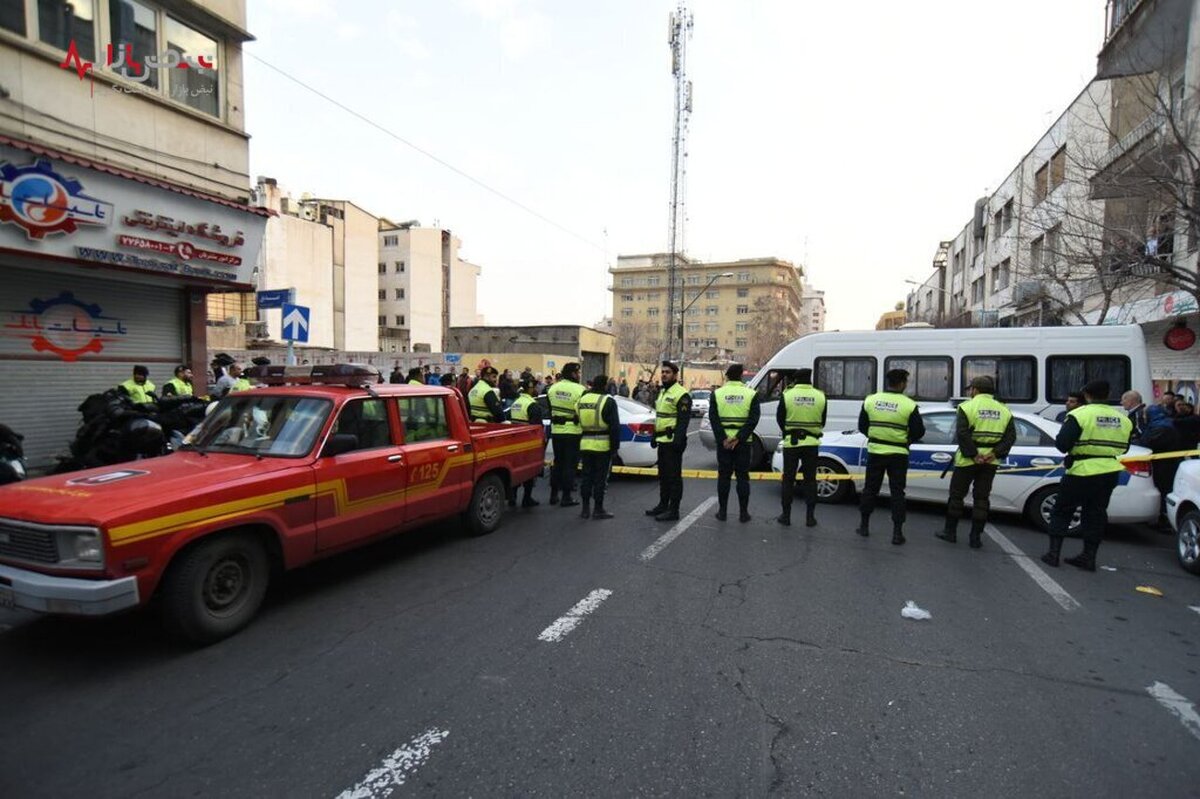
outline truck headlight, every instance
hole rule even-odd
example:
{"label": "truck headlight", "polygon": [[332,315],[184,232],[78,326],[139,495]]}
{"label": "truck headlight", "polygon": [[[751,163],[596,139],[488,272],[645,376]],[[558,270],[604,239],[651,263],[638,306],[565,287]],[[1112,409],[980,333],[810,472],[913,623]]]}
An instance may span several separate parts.
{"label": "truck headlight", "polygon": [[97,528],[63,528],[57,531],[57,539],[60,566],[80,568],[101,569],[104,561],[102,533]]}

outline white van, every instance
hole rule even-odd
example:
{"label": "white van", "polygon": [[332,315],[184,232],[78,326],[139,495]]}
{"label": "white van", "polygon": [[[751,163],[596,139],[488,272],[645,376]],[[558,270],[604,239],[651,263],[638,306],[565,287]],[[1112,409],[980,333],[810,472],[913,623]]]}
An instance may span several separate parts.
{"label": "white van", "polygon": [[[920,403],[945,403],[956,397],[965,397],[970,379],[985,374],[997,380],[997,396],[1012,408],[1054,419],[1062,409],[1068,393],[1095,379],[1106,379],[1111,387],[1110,403],[1117,404],[1122,393],[1132,388],[1151,398],[1153,389],[1143,331],[1136,325],[1114,326],[1087,326],[948,329],[914,328],[885,331],[826,332],[807,335],[782,348],[750,381],[761,399],[762,417],[756,428],[754,464],[763,465],[780,441],[780,430],[775,420],[777,401],[791,375],[800,368],[813,368],[815,385],[826,393],[828,400],[827,431],[854,430],[864,397],[883,388],[883,374],[900,367],[911,373],[906,393]],[[716,446],[706,419],[701,425],[701,441],[712,450]]]}

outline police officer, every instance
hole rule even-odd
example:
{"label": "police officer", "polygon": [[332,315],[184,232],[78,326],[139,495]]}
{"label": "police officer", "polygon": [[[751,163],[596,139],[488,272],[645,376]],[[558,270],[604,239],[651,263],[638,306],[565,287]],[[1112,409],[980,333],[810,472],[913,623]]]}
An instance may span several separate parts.
{"label": "police officer", "polygon": [[554,453],[554,463],[552,467],[550,505],[560,504],[560,493],[562,508],[580,504],[571,497],[574,489],[575,474],[580,457],[580,442],[582,431],[576,415],[578,401],[584,390],[580,382],[580,363],[570,362],[563,367],[561,379],[555,381],[553,385],[546,389],[551,411],[551,430]]}
{"label": "police officer", "polygon": [[[582,503],[581,518],[609,519],[614,516],[604,508],[604,499],[612,458],[618,450],[620,442],[620,422],[616,403],[607,393],[608,379],[606,375],[597,375],[590,381],[588,390],[581,395],[576,407],[578,420],[583,434],[579,443],[582,465],[580,492]],[[595,497],[595,511],[591,511],[591,499]]]}
{"label": "police officer", "polygon": [[[509,411],[511,421],[515,424],[527,424],[537,426],[539,430],[544,430],[543,423],[543,411],[541,406],[536,400],[536,383],[533,377],[521,379],[520,390],[521,392],[511,405]],[[521,507],[528,508],[541,504],[531,496],[536,480],[536,476],[522,484],[523,496]],[[515,504],[515,490],[509,504]],[[450,375],[452,381],[454,376]]]}
{"label": "police officer", "polygon": [[752,447],[750,439],[759,420],[761,411],[757,394],[742,382],[743,365],[734,363],[726,371],[726,383],[714,393],[709,412],[710,425],[718,446],[718,498],[719,508],[715,518],[724,521],[727,517],[727,508],[732,474],[736,471],[740,522],[748,522],[751,518],[748,507],[750,493],[749,472]]}
{"label": "police officer", "polygon": [[124,393],[135,404],[147,404],[156,402],[156,398],[153,393],[156,386],[148,380],[148,367],[141,365],[135,365],[132,371],[132,377],[119,385],[118,390]]}
{"label": "police officer", "polygon": [[902,369],[892,369],[885,374],[886,390],[866,397],[858,420],[858,430],[868,437],[868,457],[865,472],[865,483],[860,500],[861,522],[856,531],[861,536],[869,536],[869,522],[885,472],[888,478],[893,526],[892,545],[904,545],[903,525],[905,520],[905,491],[909,458],[909,446],[919,441],[925,434],[924,425],[915,402],[905,394],[909,373]]}
{"label": "police officer", "polygon": [[815,510],[817,501],[816,469],[819,443],[827,418],[826,394],[812,385],[812,369],[805,368],[797,370],[792,384],[783,394],[776,410],[776,420],[782,432],[784,451],[782,481],[782,513],[776,520],[781,524],[790,526],[796,473],[799,466],[803,474],[806,509],[806,526],[816,526]]}
{"label": "police officer", "polygon": [[423,373],[420,367],[413,367],[408,370],[407,377],[407,385],[417,385],[424,386],[425,382],[423,377]]}
{"label": "police officer", "polygon": [[162,393],[163,396],[189,397],[193,396],[193,374],[191,369],[185,365],[175,366],[173,378],[167,381],[164,385]]}
{"label": "police officer", "polygon": [[1128,416],[1107,404],[1110,388],[1108,381],[1098,380],[1087,384],[1083,391],[1088,404],[1071,411],[1059,431],[1055,443],[1057,450],[1068,454],[1064,461],[1067,471],[1060,483],[1056,501],[1050,518],[1049,549],[1040,559],[1049,566],[1058,567],[1063,540],[1076,508],[1081,510],[1080,532],[1084,542],[1080,555],[1065,559],[1067,563],[1087,571],[1096,571],[1096,556],[1107,522],[1107,506],[1124,467],[1117,458],[1128,450],[1134,426]]}
{"label": "police officer", "polygon": [[670,361],[663,361],[661,367],[662,389],[655,404],[655,432],[650,447],[657,449],[657,464],[659,484],[659,501],[656,506],[645,511],[645,515],[654,517],[659,521],[678,521],[683,489],[682,473],[682,461],[687,442],[687,431],[691,414],[691,396],[678,382],[679,367]]}
{"label": "police officer", "polygon": [[949,488],[949,497],[944,530],[935,536],[950,543],[956,543],[958,522],[963,513],[965,496],[972,487],[972,525],[969,537],[969,547],[979,549],[982,545],[982,533],[987,521],[992,487],[998,464],[1006,458],[1017,437],[1012,412],[1002,403],[994,398],[995,384],[991,376],[980,376],[972,379],[969,388],[971,398],[958,407],[956,417],[956,442],[958,446]]}
{"label": "police officer", "polygon": [[504,421],[504,412],[497,386],[498,378],[498,372],[493,366],[486,366],[481,370],[480,378],[468,393],[468,402],[472,422],[494,422],[498,423]]}

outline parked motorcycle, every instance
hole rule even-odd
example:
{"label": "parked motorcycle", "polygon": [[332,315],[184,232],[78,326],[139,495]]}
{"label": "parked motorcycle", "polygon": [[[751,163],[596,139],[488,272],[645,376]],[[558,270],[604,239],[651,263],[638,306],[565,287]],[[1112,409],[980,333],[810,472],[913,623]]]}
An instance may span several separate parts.
{"label": "parked motorcycle", "polygon": [[26,472],[22,442],[23,436],[14,432],[7,426],[0,424],[0,485],[20,481],[26,479]]}

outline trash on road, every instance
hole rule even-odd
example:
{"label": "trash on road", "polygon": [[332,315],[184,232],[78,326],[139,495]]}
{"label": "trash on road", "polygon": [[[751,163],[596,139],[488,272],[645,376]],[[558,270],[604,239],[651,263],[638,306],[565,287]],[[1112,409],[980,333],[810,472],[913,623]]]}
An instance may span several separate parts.
{"label": "trash on road", "polygon": [[905,606],[901,612],[902,617],[917,620],[928,620],[932,618],[932,614],[916,605],[912,600],[906,602]]}
{"label": "trash on road", "polygon": [[1101,566],[1100,568],[1105,571],[1114,572],[1118,571],[1115,567],[1107,566]]}
{"label": "trash on road", "polygon": [[1137,586],[1135,591],[1159,597],[1164,596],[1163,592],[1157,588],[1152,586]]}

